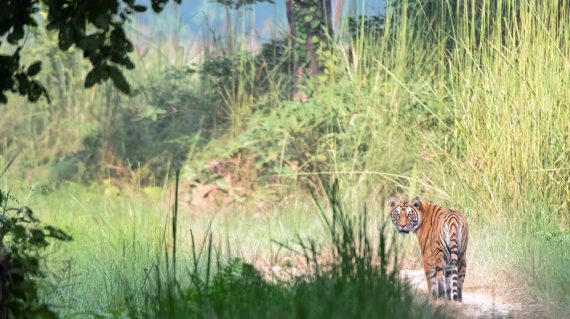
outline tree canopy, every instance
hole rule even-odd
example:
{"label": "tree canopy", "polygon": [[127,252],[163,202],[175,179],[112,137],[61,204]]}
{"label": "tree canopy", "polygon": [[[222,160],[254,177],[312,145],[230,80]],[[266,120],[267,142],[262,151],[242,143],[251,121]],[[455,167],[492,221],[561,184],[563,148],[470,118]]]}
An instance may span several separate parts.
{"label": "tree canopy", "polygon": [[[35,61],[26,66],[22,64],[23,50],[28,38],[28,34],[33,28],[45,27],[48,31],[57,32],[59,49],[65,51],[74,46],[83,52],[83,57],[89,60],[92,66],[85,79],[84,86],[89,87],[110,79],[119,90],[126,93],[130,92],[130,87],[122,72],[122,68],[133,69],[135,65],[127,55],[133,51],[133,45],[126,35],[124,28],[126,22],[136,13],[147,11],[147,6],[138,4],[132,0],[0,0],[0,25],[0,103],[7,103],[8,99],[6,94],[10,91],[25,96],[31,101],[36,101],[43,96],[49,100],[46,88],[35,78],[41,70],[41,61]],[[156,13],[161,12],[169,0],[151,0],[151,8]],[[38,21],[40,8],[47,13],[46,21],[40,25]],[[178,4],[182,0],[172,0]]]}
{"label": "tree canopy", "polygon": [[[35,28],[45,28],[49,31],[57,33],[59,50],[66,51],[75,46],[92,65],[85,78],[83,85],[87,88],[110,79],[117,89],[125,93],[130,93],[130,87],[122,71],[124,69],[132,69],[136,67],[128,55],[134,48],[125,31],[124,27],[134,14],[147,11],[147,6],[139,4],[134,0],[0,0],[3,9],[0,13],[0,103],[7,103],[8,99],[7,93],[12,92],[25,96],[33,103],[43,96],[49,101],[48,91],[37,78],[42,68],[42,62],[38,60],[25,65],[29,59],[22,59],[29,34]],[[296,52],[294,74],[294,87],[296,87],[306,67],[310,67],[310,75],[318,74],[323,70],[317,58],[316,53],[321,44],[325,43],[327,36],[332,34],[331,13],[331,0],[286,0],[287,15],[291,30],[290,41]],[[218,3],[230,9],[237,9],[260,2],[274,3],[274,0],[214,0]],[[169,0],[150,0],[152,11],[159,14],[164,8]],[[172,0],[179,4],[183,0]],[[38,19],[45,19],[45,20],[38,24]],[[40,10],[46,15],[38,14]]]}

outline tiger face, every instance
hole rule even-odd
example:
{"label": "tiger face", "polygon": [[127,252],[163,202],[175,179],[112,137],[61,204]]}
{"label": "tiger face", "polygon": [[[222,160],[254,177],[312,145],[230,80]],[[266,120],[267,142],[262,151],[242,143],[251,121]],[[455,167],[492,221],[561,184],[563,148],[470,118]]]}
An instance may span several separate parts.
{"label": "tiger face", "polygon": [[421,214],[420,210],[421,206],[421,202],[419,198],[415,197],[412,201],[398,201],[395,197],[391,197],[388,199],[388,203],[391,208],[391,215],[392,223],[397,227],[398,232],[402,233],[407,234],[411,232],[416,232],[419,227],[421,223]]}

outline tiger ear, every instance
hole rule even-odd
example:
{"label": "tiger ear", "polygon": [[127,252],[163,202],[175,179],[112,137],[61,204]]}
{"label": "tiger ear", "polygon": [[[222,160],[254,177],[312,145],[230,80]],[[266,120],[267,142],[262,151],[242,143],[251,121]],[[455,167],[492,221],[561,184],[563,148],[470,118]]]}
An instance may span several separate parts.
{"label": "tiger ear", "polygon": [[417,208],[420,208],[421,206],[421,201],[419,197],[415,197],[412,201],[412,205]]}
{"label": "tiger ear", "polygon": [[396,204],[396,198],[394,196],[390,196],[388,199],[388,203],[390,207],[394,207]]}

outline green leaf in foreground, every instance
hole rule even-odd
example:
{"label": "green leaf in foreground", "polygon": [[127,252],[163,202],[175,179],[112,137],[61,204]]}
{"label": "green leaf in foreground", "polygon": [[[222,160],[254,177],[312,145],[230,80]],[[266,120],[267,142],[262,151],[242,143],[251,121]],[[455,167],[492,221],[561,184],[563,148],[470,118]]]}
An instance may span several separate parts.
{"label": "green leaf in foreground", "polygon": [[110,76],[115,86],[122,92],[126,94],[130,94],[130,87],[126,79],[119,69],[116,67],[112,66],[108,66],[107,69]]}
{"label": "green leaf in foreground", "polygon": [[36,61],[36,62],[30,65],[27,70],[27,75],[31,77],[37,75],[41,70],[41,61]]}

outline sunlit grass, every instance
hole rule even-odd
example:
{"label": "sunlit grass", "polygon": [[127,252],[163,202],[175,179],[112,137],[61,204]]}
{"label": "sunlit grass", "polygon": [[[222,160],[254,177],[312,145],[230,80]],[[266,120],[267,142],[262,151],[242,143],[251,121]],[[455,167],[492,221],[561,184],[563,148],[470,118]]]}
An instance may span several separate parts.
{"label": "sunlit grass", "polygon": [[[368,318],[372,316],[382,318],[444,318],[448,316],[441,305],[432,305],[424,298],[413,293],[408,284],[399,280],[397,271],[398,258],[394,243],[388,244],[384,225],[380,227],[376,241],[369,234],[368,214],[366,210],[353,214],[346,213],[336,182],[332,187],[325,187],[326,199],[315,198],[315,202],[329,248],[327,261],[322,259],[322,251],[315,240],[298,237],[294,244],[283,243],[282,246],[298,251],[298,256],[305,260],[305,271],[285,277],[265,279],[264,272],[247,263],[242,263],[240,259],[221,259],[220,246],[212,244],[211,233],[206,235],[205,240],[200,248],[192,248],[191,253],[194,263],[186,269],[186,283],[168,277],[176,274],[175,268],[168,268],[168,262],[176,263],[176,248],[172,249],[171,258],[167,253],[159,264],[167,263],[166,269],[155,267],[156,282],[147,286],[144,309],[129,308],[130,315],[152,318],[224,317],[233,318],[297,318],[301,317],[320,318]],[[177,225],[176,219],[172,219],[173,225]],[[229,251],[222,258],[230,256]]]}
{"label": "sunlit grass", "polygon": [[[345,182],[346,186],[382,192],[401,193],[405,196],[421,195],[425,198],[465,212],[471,224],[467,286],[493,285],[509,294],[530,294],[538,303],[567,304],[568,272],[561,268],[570,261],[560,256],[560,248],[568,244],[568,174],[570,113],[568,109],[570,72],[569,51],[570,27],[567,3],[556,5],[541,5],[531,1],[480,1],[456,7],[452,1],[442,1],[416,11],[416,16],[395,18],[388,11],[386,28],[394,31],[373,38],[365,34],[350,45],[342,42],[335,46],[335,56],[341,57],[328,70],[333,75],[315,97],[320,104],[345,106],[343,129],[350,130],[353,123],[365,133],[361,141],[369,147],[356,170],[351,167],[352,162],[333,157],[338,175],[347,176],[346,172],[355,171]],[[421,10],[434,10],[441,19],[438,25],[425,21],[426,13]],[[413,239],[406,239],[406,255],[415,256]],[[346,154],[346,147],[360,148],[360,143],[339,145]],[[338,90],[358,99],[348,101]],[[333,145],[331,154],[341,154]],[[562,307],[553,307],[558,311],[568,311]]]}
{"label": "sunlit grass", "polygon": [[[71,184],[47,195],[33,194],[27,199],[44,222],[62,227],[75,238],[69,245],[55,245],[50,248],[47,270],[51,276],[46,289],[46,300],[71,317],[75,315],[126,311],[128,298],[140,298],[140,290],[148,279],[148,272],[162,257],[163,250],[172,248],[169,224],[172,210],[165,199],[161,202],[154,201],[144,194],[128,192],[118,195],[114,192],[105,192],[105,188],[88,188]],[[283,248],[277,243],[287,243],[294,239],[294,234],[320,242],[325,233],[314,205],[307,201],[297,201],[283,207],[276,206],[265,211],[231,211],[222,213],[181,210],[178,223],[178,268],[183,270],[191,266],[192,236],[199,242],[209,233],[213,234],[213,241],[224,253],[266,269],[275,264],[290,265],[299,257]],[[188,278],[180,278],[181,283],[187,282]]]}
{"label": "sunlit grass", "polygon": [[[566,253],[568,245],[570,190],[568,185],[570,154],[570,89],[570,26],[567,0],[558,5],[533,1],[434,1],[435,8],[419,8],[413,16],[400,16],[388,9],[384,34],[367,34],[363,31],[354,39],[341,35],[325,55],[325,76],[304,85],[311,95],[305,104],[282,100],[288,84],[281,76],[269,77],[267,91],[254,93],[246,87],[255,85],[256,66],[245,55],[235,58],[237,86],[207,87],[219,90],[220,110],[228,120],[209,145],[193,149],[184,171],[189,176],[212,158],[229,158],[240,149],[265,157],[270,168],[257,178],[264,184],[273,182],[287,184],[286,191],[296,191],[315,174],[306,164],[315,164],[311,169],[340,178],[343,200],[358,213],[365,202],[375,219],[384,217],[384,199],[393,193],[422,197],[465,212],[471,228],[468,254],[467,287],[491,286],[504,290],[506,297],[530,296],[532,302],[544,303],[561,316],[569,315],[570,260]],[[47,195],[32,195],[29,203],[47,222],[67,229],[76,239],[70,244],[54,247],[50,265],[54,283],[64,283],[49,290],[48,298],[63,308],[69,304],[87,313],[125,312],[126,298],[147,280],[145,270],[157,260],[157,256],[171,240],[166,235],[170,206],[131,191],[117,195],[105,188],[64,187]],[[3,113],[0,134],[18,137],[18,144],[2,139],[2,163],[6,163],[19,148],[25,149],[15,167],[3,179],[25,179],[25,183],[50,180],[50,167],[60,155],[80,149],[80,136],[93,127],[93,118],[104,119],[98,124],[105,126],[120,98],[110,88],[83,91],[81,67],[61,73],[73,79],[71,88],[59,87],[62,95],[54,99],[59,107],[28,106],[16,102]],[[227,246],[238,256],[257,265],[285,253],[276,242],[290,242],[296,234],[322,242],[325,235],[314,205],[303,196],[284,205],[191,214],[181,210],[179,233],[180,262],[185,263],[191,250],[190,228],[196,238],[203,238],[210,228],[218,245]],[[405,267],[420,267],[415,237],[400,238],[402,259]],[[156,54],[142,69],[146,75],[159,74],[170,62]],[[298,171],[285,172],[283,162],[288,159],[306,161]],[[426,20],[428,13],[421,10],[435,10],[441,23]],[[420,2],[402,1],[403,6]],[[56,54],[49,59],[64,59]],[[455,2],[469,4],[453,7]],[[178,59],[175,66],[184,67]]]}

